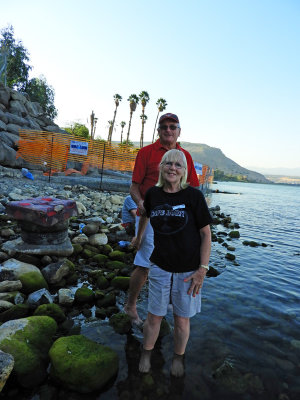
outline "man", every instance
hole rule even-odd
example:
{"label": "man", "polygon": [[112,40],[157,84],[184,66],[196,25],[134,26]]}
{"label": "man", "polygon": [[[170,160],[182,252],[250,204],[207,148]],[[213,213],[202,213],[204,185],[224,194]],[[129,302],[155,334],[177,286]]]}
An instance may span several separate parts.
{"label": "man", "polygon": [[123,204],[122,211],[122,225],[125,229],[126,233],[130,236],[134,236],[135,230],[135,221],[137,209],[136,203],[133,201],[130,195],[128,195],[125,199]]}
{"label": "man", "polygon": [[[191,156],[188,152],[179,146],[177,140],[181,132],[178,116],[171,113],[166,113],[160,117],[159,121],[158,130],[159,139],[154,143],[140,149],[137,155],[132,177],[132,183],[130,189],[131,196],[137,205],[136,232],[138,228],[139,216],[145,214],[144,201],[145,194],[149,188],[153,186],[157,183],[159,172],[159,164],[163,155],[169,150],[176,148],[184,152],[187,160],[188,170],[188,176],[187,181],[191,186],[198,187],[199,183]],[[136,267],[131,276],[129,287],[128,299],[124,309],[131,319],[132,322],[140,326],[142,322],[138,315],[136,308],[136,302],[141,289],[146,281],[148,275],[150,264],[150,259],[153,249],[153,230],[150,223],[148,223],[139,249],[136,254],[134,262]]]}

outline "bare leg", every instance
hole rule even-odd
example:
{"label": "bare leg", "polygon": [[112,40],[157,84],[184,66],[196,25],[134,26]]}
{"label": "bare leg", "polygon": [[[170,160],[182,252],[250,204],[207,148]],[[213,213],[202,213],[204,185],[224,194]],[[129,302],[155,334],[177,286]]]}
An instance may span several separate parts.
{"label": "bare leg", "polygon": [[142,325],[142,321],[139,317],[136,308],[136,304],[138,296],[141,290],[147,279],[149,270],[148,268],[137,266],[134,270],[131,276],[129,284],[129,289],[127,303],[125,304],[124,311],[128,314],[132,322],[138,325]]}
{"label": "bare leg", "polygon": [[162,316],[157,316],[149,312],[146,320],[144,324],[143,332],[144,334],[143,349],[139,365],[139,371],[146,373],[150,371],[151,365],[150,359],[151,357],[151,352],[155,344],[159,334]]}
{"label": "bare leg", "polygon": [[190,322],[189,318],[181,317],[174,315],[174,356],[172,362],[171,370],[171,374],[177,377],[182,377],[184,374],[184,355],[190,332]]}

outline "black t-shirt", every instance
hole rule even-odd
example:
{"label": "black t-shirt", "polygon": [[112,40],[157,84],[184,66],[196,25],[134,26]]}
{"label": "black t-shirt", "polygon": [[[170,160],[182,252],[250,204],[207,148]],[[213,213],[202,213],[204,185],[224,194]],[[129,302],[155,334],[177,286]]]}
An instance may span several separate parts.
{"label": "black t-shirt", "polygon": [[154,263],[164,270],[171,272],[186,272],[198,269],[200,262],[200,250],[201,240],[199,230],[212,222],[212,219],[202,192],[190,186],[175,193],[164,192],[162,188],[154,186],[148,190],[145,197],[144,205],[154,231],[154,249],[150,259]]}

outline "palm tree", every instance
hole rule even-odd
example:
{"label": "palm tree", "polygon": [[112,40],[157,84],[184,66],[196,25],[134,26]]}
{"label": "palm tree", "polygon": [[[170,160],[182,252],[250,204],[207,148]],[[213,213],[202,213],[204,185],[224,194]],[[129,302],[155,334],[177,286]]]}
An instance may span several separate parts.
{"label": "palm tree", "polygon": [[118,107],[121,100],[122,100],[122,96],[118,95],[120,94],[115,94],[114,97],[116,108],[115,106],[114,116],[112,121],[112,125],[111,123],[108,136],[108,142],[110,143],[112,138],[112,134],[114,126],[117,111],[117,107]]}
{"label": "palm tree", "polygon": [[147,115],[143,114],[141,114],[140,117],[142,121],[142,131],[140,139],[140,148],[144,147],[143,146],[143,132],[144,124],[145,124],[147,119],[148,119]]}
{"label": "palm tree", "polygon": [[128,100],[130,103],[130,116],[128,128],[127,137],[126,141],[128,144],[129,140],[129,136],[131,125],[132,115],[133,113],[136,109],[137,104],[139,103],[139,99],[137,95],[133,94],[129,96]]}
{"label": "palm tree", "polygon": [[121,139],[120,143],[122,144],[123,138],[123,130],[126,124],[126,122],[125,121],[121,121],[120,125],[122,129],[121,130]]}
{"label": "palm tree", "polygon": [[[150,98],[148,92],[144,91],[142,91],[139,95],[139,97],[141,101],[142,107],[142,115],[144,115],[144,112],[146,104],[149,102]],[[142,118],[141,116],[142,122],[142,128],[140,140],[140,147],[143,147],[144,128],[144,125],[147,118]]]}
{"label": "palm tree", "polygon": [[167,103],[165,99],[161,98],[159,98],[156,103],[156,104],[158,107],[158,111],[156,120],[153,134],[152,143],[154,142],[154,138],[156,129],[157,121],[158,121],[159,113],[165,110],[167,106]]}

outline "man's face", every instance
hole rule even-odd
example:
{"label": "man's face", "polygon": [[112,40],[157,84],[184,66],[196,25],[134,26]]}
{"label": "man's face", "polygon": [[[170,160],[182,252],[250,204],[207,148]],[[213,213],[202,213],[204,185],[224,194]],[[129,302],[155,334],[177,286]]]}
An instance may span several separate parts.
{"label": "man's face", "polygon": [[165,119],[162,123],[161,121],[160,127],[158,128],[158,132],[160,139],[160,141],[163,145],[170,146],[175,149],[177,140],[180,135],[181,130],[182,129],[178,128],[178,123],[173,120],[169,119]]}

